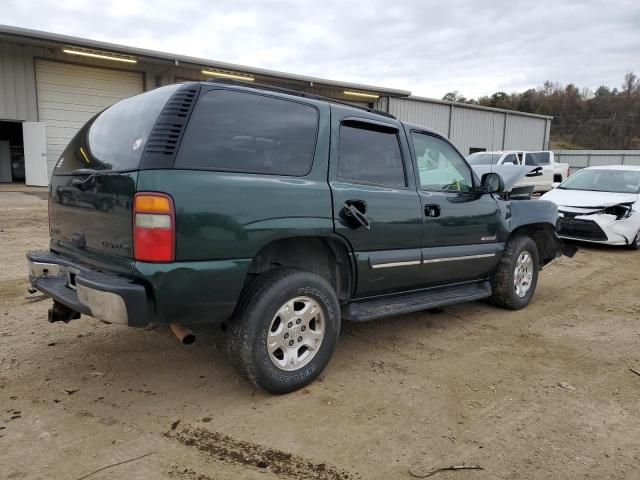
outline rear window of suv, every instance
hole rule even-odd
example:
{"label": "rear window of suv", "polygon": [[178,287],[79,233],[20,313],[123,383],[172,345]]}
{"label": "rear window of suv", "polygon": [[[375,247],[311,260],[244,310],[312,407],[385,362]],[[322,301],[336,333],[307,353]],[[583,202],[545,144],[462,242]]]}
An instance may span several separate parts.
{"label": "rear window of suv", "polygon": [[74,137],[61,155],[54,170],[54,174],[64,174],[81,169],[127,171],[138,169],[147,140],[160,113],[172,95],[181,85],[174,84],[149,91],[123,100],[109,107],[90,120]]}
{"label": "rear window of suv", "polygon": [[302,103],[256,94],[219,89],[210,91],[201,96],[192,115],[175,164],[175,168],[196,169],[299,176],[305,175],[310,171],[316,143],[318,127],[318,112],[316,108]]}

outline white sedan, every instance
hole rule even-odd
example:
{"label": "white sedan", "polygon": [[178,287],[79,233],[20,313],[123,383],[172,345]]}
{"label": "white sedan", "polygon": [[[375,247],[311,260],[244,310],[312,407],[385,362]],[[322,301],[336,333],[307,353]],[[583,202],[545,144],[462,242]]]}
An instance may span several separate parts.
{"label": "white sedan", "polygon": [[568,178],[557,187],[545,194],[540,198],[557,203],[559,212],[558,233],[562,238],[613,245],[625,245],[636,250],[640,248],[640,166],[623,165],[619,166],[601,166],[584,168]]}

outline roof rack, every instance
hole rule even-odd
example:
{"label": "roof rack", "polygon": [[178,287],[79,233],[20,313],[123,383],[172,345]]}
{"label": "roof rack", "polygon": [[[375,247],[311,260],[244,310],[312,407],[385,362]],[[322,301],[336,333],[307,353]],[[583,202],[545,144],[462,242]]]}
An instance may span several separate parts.
{"label": "roof rack", "polygon": [[227,84],[240,86],[288,94],[290,95],[324,101],[359,109],[372,113],[384,116],[389,118],[396,119],[396,118],[393,114],[372,108],[358,106],[347,102],[319,95],[298,90],[258,83],[254,83],[248,84],[244,82],[231,79],[226,79],[210,78],[206,80],[209,83]]}

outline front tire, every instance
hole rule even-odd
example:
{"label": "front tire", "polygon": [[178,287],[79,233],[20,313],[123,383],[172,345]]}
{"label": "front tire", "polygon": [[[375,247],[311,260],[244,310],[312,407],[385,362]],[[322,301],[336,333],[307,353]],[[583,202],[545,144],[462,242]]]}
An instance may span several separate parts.
{"label": "front tire", "polygon": [[514,310],[522,309],[530,303],[537,285],[539,269],[539,254],[536,244],[530,237],[522,235],[514,235],[507,242],[502,258],[492,279],[493,294],[491,298],[492,303],[503,308]]}
{"label": "front tire", "polygon": [[288,268],[279,268],[263,273],[250,283],[243,292],[233,320],[228,329],[227,350],[234,366],[247,378],[258,387],[275,394],[289,393],[307,385],[317,378],[329,362],[336,345],[340,329],[340,310],[336,294],[330,284],[321,277],[309,272]]}
{"label": "front tire", "polygon": [[632,250],[640,250],[640,231],[637,232],[639,233],[637,233],[632,241],[627,247]]}

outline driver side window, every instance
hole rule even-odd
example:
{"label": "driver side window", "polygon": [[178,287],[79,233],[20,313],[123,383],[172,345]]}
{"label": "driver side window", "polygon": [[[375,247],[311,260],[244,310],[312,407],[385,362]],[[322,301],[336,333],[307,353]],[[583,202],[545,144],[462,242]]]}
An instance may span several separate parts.
{"label": "driver side window", "polygon": [[459,154],[445,141],[434,136],[413,131],[411,135],[418,166],[421,190],[429,190],[463,192],[469,192],[473,190],[473,176],[470,168]]}

